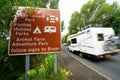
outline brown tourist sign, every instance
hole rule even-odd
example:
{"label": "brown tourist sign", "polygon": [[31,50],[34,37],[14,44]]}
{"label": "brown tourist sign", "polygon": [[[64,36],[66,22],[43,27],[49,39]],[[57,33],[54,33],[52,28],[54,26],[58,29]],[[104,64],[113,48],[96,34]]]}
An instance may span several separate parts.
{"label": "brown tourist sign", "polygon": [[22,7],[18,7],[17,12],[16,12],[14,20],[11,23],[10,37],[9,46],[9,55],[18,55],[35,54],[40,54],[50,52],[56,52],[60,51],[61,47],[61,41],[60,20],[60,11],[58,10],[52,9],[38,8]]}

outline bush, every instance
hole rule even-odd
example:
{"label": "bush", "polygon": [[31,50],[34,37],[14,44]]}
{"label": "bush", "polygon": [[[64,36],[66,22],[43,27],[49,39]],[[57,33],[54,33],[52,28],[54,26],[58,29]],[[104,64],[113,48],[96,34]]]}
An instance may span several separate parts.
{"label": "bush", "polygon": [[[54,73],[54,55],[52,54],[48,54],[44,59],[42,63],[41,61],[39,65],[37,62],[36,66],[37,65],[36,67],[31,69],[31,70],[28,71],[29,79],[30,80],[67,80],[67,78],[70,73],[71,72],[68,72],[63,69],[62,68],[58,62],[57,70],[57,74]],[[18,79],[19,80],[24,80],[24,76],[23,76]],[[39,56],[41,55],[36,55]]]}
{"label": "bush", "polygon": [[0,80],[14,80],[18,77],[20,77],[20,74],[24,72],[24,56],[8,56],[8,41],[3,39],[0,39]]}

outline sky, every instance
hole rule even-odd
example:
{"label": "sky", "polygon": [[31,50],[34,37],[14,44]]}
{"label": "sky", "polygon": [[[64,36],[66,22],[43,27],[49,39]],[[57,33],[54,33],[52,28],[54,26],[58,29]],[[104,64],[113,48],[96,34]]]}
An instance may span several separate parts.
{"label": "sky", "polygon": [[[63,21],[64,19],[65,27],[66,27],[63,33],[61,34],[64,35],[68,32],[69,21],[71,18],[72,13],[75,11],[80,11],[80,10],[82,6],[83,5],[89,1],[90,0],[59,0],[59,6],[61,17],[61,21]],[[113,2],[114,1],[118,2],[120,6],[120,0],[107,0],[107,4],[108,3],[112,4]]]}

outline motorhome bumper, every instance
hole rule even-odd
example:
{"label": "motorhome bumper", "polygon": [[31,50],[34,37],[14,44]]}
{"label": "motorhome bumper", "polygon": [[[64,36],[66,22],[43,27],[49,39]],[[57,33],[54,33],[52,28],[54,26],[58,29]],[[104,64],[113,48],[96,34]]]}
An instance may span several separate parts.
{"label": "motorhome bumper", "polygon": [[106,54],[104,55],[100,55],[96,56],[97,59],[104,58],[108,58],[115,55],[119,54],[119,52],[115,52],[113,53]]}

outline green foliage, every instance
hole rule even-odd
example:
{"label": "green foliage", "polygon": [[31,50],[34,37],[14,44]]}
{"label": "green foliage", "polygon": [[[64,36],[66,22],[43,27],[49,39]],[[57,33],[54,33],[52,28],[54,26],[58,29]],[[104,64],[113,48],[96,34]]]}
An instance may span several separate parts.
{"label": "green foliage", "polygon": [[0,39],[0,80],[15,80],[19,75],[20,77],[21,72],[22,74],[24,70],[24,56],[16,56],[18,57],[13,56],[9,57],[11,56],[8,56],[8,40]]}
{"label": "green foliage", "polygon": [[81,26],[83,25],[79,22],[81,22],[81,17],[80,19],[81,15],[81,14],[78,13],[80,12],[75,11],[72,15],[70,22],[69,31],[70,34],[73,34],[77,32],[77,30],[78,32],[77,27],[81,29],[83,28]]}
{"label": "green foliage", "polygon": [[[68,74],[66,74],[64,73],[62,68],[61,67],[59,63],[58,66],[58,71],[56,75],[54,72],[54,55],[53,54],[49,54],[44,58],[43,62],[38,62],[41,64],[39,64],[31,69],[31,70],[28,71],[29,76],[29,80],[67,80]],[[23,77],[21,77],[17,80],[24,80],[24,75]],[[40,57],[39,59],[41,60]]]}
{"label": "green foliage", "polygon": [[[8,37],[8,33],[9,33],[9,24],[10,24],[10,22],[13,16],[11,16],[12,15],[12,10],[11,9],[12,9],[12,5],[9,0],[0,1],[0,5],[2,6],[0,7],[0,26],[1,28],[0,28],[0,38],[3,38],[6,39]],[[11,9],[10,8],[11,8]]]}
{"label": "green foliage", "polygon": [[28,71],[28,75],[33,76],[31,77],[35,76],[36,72],[36,71],[37,70],[33,69]]}
{"label": "green foliage", "polygon": [[7,52],[7,46],[3,46],[6,47],[6,48],[2,48],[4,47],[0,48],[0,49],[2,53],[0,55],[0,80],[15,80],[19,75],[20,77],[21,72],[22,74],[24,70],[24,56],[17,56],[19,57],[11,56],[12,57],[8,56]]}
{"label": "green foliage", "polygon": [[58,9],[58,4],[59,0],[50,0],[50,8],[54,9]]}
{"label": "green foliage", "polygon": [[109,27],[112,27],[115,31],[116,34],[120,33],[120,8],[115,15],[115,16],[110,18],[109,21],[110,23],[107,24],[111,26]]}
{"label": "green foliage", "polygon": [[64,22],[65,21],[61,21],[61,30],[63,33],[64,28],[65,30]]}
{"label": "green foliage", "polygon": [[0,52],[0,57],[2,57],[4,53],[8,52],[7,51],[7,45],[8,41],[1,39],[0,40],[0,50],[1,54]]}
{"label": "green foliage", "polygon": [[68,38],[69,34],[67,34],[63,36],[62,39],[62,43],[66,43],[69,44],[68,40],[67,42],[67,36]]}
{"label": "green foliage", "polygon": [[119,28],[119,22],[120,18],[119,20],[120,15],[118,15],[119,13],[119,9],[120,11],[119,7],[115,1],[113,4],[110,4],[106,3],[106,0],[91,0],[89,1],[85,4],[82,7],[80,11],[81,12],[76,12],[76,11],[73,13],[71,18],[69,28],[68,28],[69,30],[69,34],[73,34],[76,33],[81,30],[91,27],[112,27],[115,31],[116,33],[120,32],[120,30],[116,29]]}

